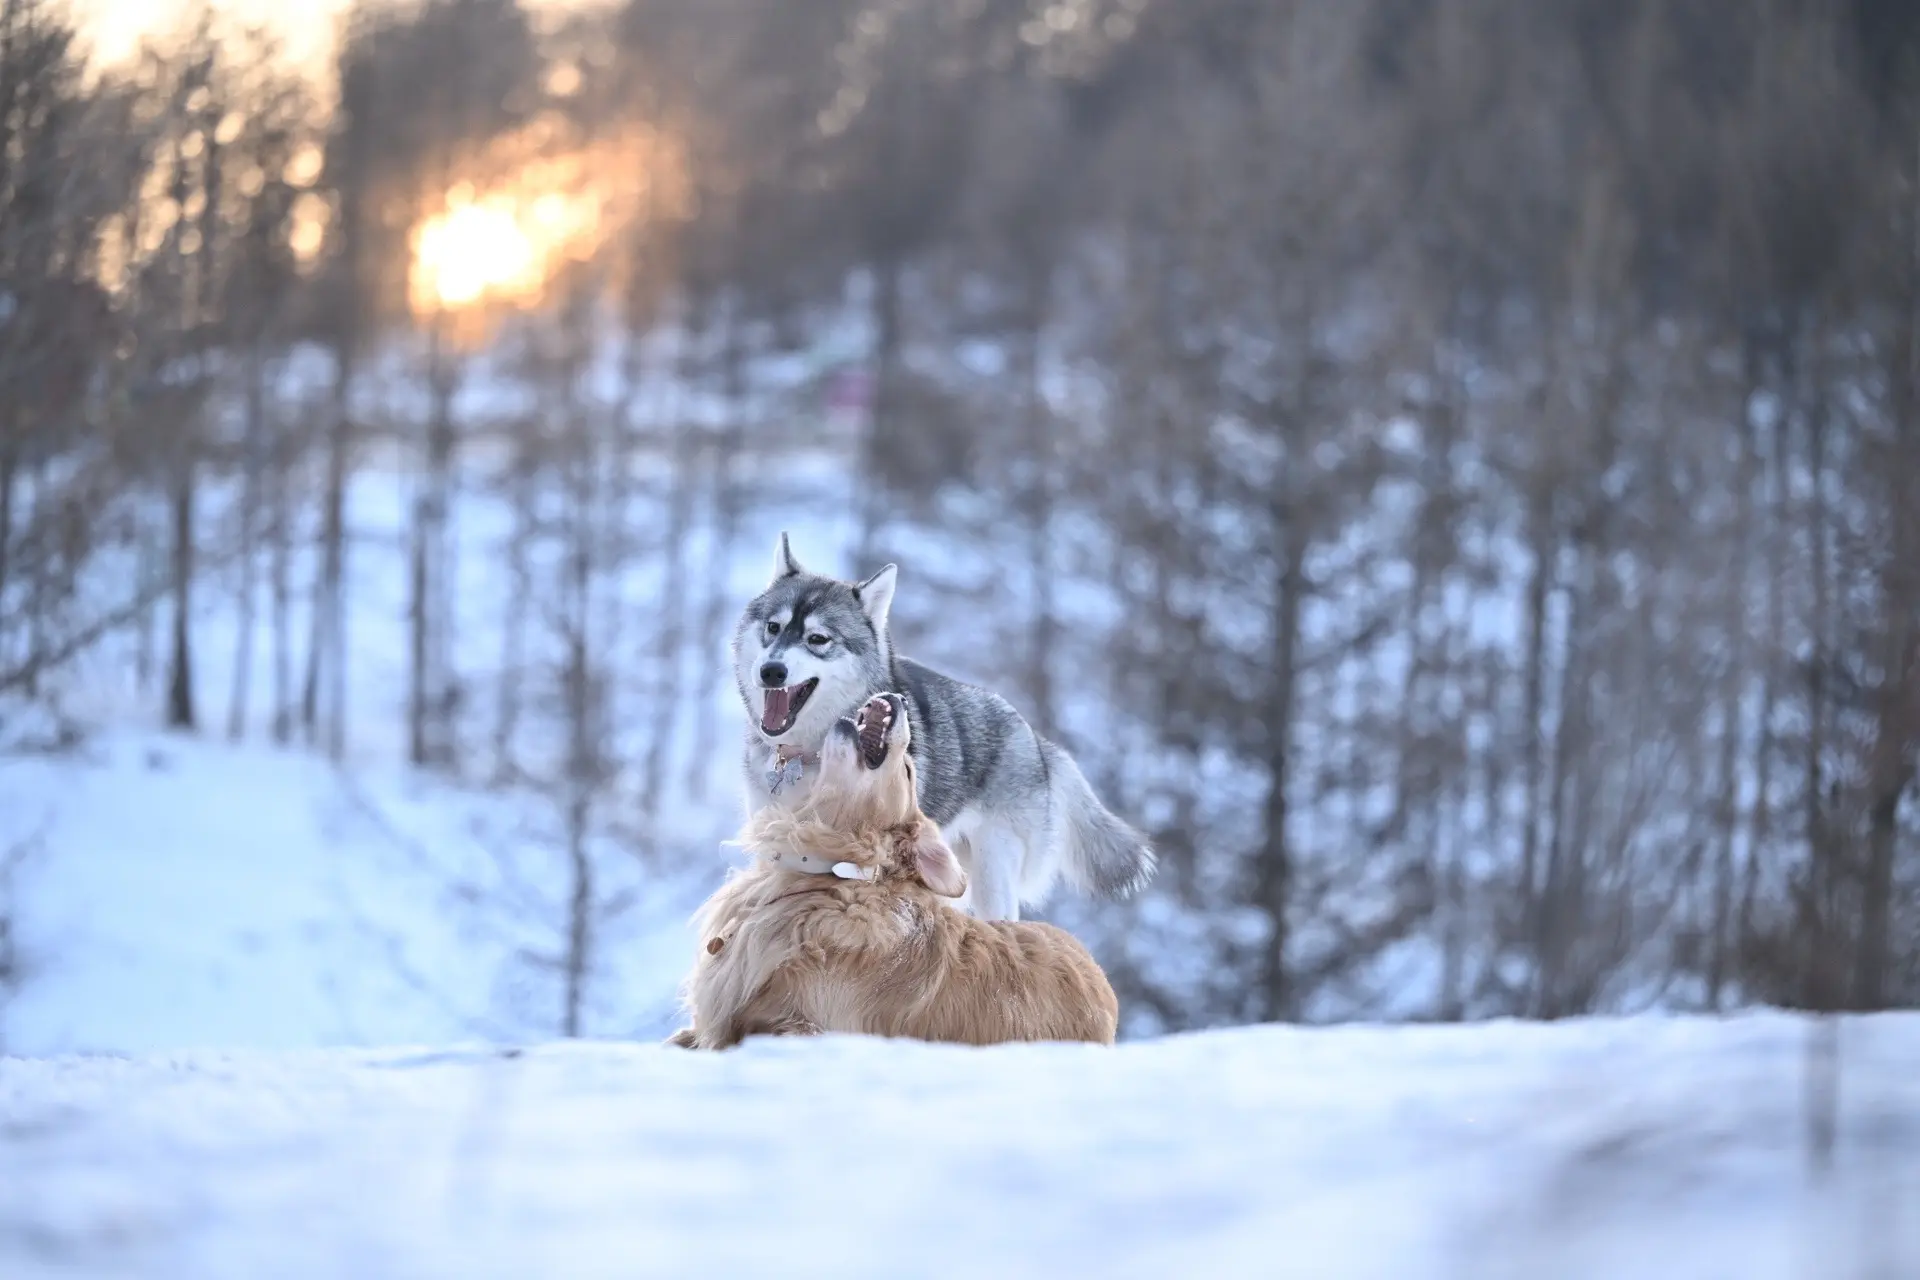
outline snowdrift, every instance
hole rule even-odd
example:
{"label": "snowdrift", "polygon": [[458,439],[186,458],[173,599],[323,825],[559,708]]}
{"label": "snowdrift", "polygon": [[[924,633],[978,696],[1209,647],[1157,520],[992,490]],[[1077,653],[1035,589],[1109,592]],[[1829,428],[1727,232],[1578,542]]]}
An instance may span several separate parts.
{"label": "snowdrift", "polygon": [[[1811,1022],[1778,1014],[1722,1020],[1654,1019],[1435,1028],[1247,1029],[1123,1045],[966,1049],[843,1038],[759,1041],[724,1056],[610,1043],[417,1051],[338,1050],[0,1061],[0,1273],[7,1276],[278,1277],[986,1276],[1487,1277],[1888,1278],[1920,1274],[1920,1016],[1849,1019],[1840,1027],[1837,1093],[1806,1089]],[[1830,1095],[1838,1104],[1831,1159],[1822,1173],[1809,1148],[1809,1119]]]}

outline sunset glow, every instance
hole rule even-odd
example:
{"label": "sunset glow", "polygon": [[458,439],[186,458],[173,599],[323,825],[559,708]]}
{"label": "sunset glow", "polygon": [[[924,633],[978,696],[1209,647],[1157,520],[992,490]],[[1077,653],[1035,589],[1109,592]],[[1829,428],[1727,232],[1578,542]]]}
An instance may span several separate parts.
{"label": "sunset glow", "polygon": [[510,301],[537,293],[545,277],[544,265],[528,228],[516,217],[511,201],[497,196],[483,203],[460,203],[424,222],[415,236],[412,296],[416,310],[458,309],[490,296]]}
{"label": "sunset glow", "polygon": [[538,304],[550,282],[568,262],[583,261],[602,251],[611,237],[643,215],[664,216],[677,209],[681,184],[674,153],[651,132],[582,145],[569,139],[563,126],[547,119],[499,141],[472,168],[474,178],[456,183],[416,225],[411,242],[409,300],[417,315],[457,312],[488,305],[524,307]]}

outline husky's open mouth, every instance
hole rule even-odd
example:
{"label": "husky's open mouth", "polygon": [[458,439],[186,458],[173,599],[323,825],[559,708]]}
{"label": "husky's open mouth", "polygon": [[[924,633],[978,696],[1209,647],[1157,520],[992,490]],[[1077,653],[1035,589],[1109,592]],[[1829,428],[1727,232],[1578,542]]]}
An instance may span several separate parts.
{"label": "husky's open mouth", "polygon": [[761,729],[766,736],[777,738],[791,729],[799,713],[818,685],[819,679],[815,677],[798,684],[781,688],[763,689],[764,699]]}
{"label": "husky's open mouth", "polygon": [[893,702],[885,695],[876,695],[860,708],[855,717],[858,745],[863,762],[870,769],[877,769],[885,763],[888,750],[888,739],[895,715]]}

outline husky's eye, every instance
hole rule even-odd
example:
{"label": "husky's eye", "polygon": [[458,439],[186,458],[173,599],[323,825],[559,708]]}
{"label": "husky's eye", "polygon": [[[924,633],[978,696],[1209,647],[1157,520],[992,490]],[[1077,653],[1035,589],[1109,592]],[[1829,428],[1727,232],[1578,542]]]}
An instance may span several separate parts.
{"label": "husky's eye", "polygon": [[765,624],[765,632],[768,637],[777,636],[781,629],[780,622],[770,619]]}
{"label": "husky's eye", "polygon": [[833,642],[831,637],[822,633],[815,632],[807,635],[807,644],[816,648],[822,648]]}

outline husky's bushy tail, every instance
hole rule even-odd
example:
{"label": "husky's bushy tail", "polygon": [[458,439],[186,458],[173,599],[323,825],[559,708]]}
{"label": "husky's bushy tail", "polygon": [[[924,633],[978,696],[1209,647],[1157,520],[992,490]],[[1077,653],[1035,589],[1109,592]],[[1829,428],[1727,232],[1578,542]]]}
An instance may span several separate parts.
{"label": "husky's bushy tail", "polygon": [[1052,820],[1062,856],[1061,870],[1078,889],[1109,898],[1125,898],[1144,887],[1155,870],[1155,854],[1144,836],[1101,804],[1070,754],[1043,737],[1039,744],[1048,774]]}

